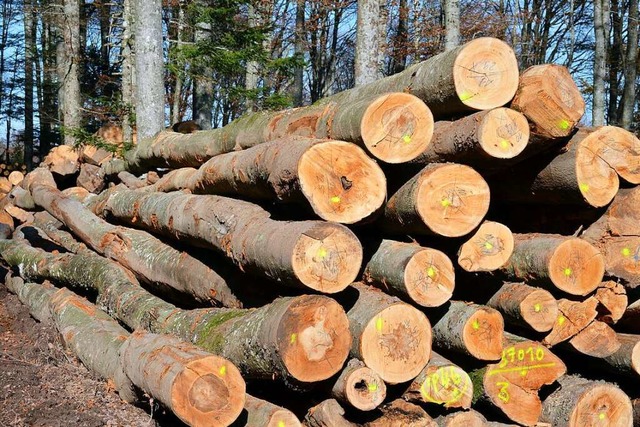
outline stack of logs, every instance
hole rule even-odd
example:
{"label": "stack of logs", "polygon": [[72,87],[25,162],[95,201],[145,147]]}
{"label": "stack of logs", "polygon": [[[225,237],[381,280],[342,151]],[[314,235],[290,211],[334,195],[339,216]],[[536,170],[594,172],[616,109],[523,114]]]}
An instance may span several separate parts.
{"label": "stack of logs", "polygon": [[302,418],[307,426],[479,426],[484,425],[631,426],[640,405],[640,186],[640,140],[619,127],[578,127],[586,105],[565,67],[537,65],[520,74],[512,48],[497,39],[480,38],[382,80],[328,97],[313,106],[272,113],[253,113],[216,130],[182,134],[168,130],[141,142],[121,160],[59,146],[1,200],[2,212],[10,214],[0,252],[8,271],[6,283],[38,320],[54,322],[66,344],[88,368],[113,383],[123,399],[131,402],[146,392],[188,425],[298,426]]}

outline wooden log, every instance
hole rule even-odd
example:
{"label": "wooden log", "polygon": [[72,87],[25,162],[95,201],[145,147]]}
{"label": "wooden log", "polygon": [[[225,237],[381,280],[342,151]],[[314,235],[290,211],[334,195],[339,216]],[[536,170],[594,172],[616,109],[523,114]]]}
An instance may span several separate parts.
{"label": "wooden log", "polygon": [[621,345],[614,330],[605,323],[594,319],[587,327],[571,338],[568,342],[569,347],[578,352],[585,355],[597,358],[604,358],[613,354],[618,351]]}
{"label": "wooden log", "polygon": [[345,411],[335,399],[329,399],[321,402],[317,405],[309,409],[309,410],[304,419],[304,425],[308,427],[355,427],[358,425],[347,421],[344,417]]}
{"label": "wooden log", "polygon": [[12,172],[11,172],[8,177],[8,181],[14,186],[16,186],[20,184],[24,178],[24,174],[21,172],[16,170]]}
{"label": "wooden log", "polygon": [[14,186],[7,196],[7,202],[23,209],[31,210],[35,208],[35,204],[29,192],[25,190],[19,186]]}
{"label": "wooden log", "polygon": [[514,234],[514,250],[510,259],[500,271],[510,280],[527,280],[528,282],[558,289],[569,294],[584,296],[594,291],[602,281],[604,274],[604,258],[598,249],[584,240],[564,236],[540,234]]}
{"label": "wooden log", "polygon": [[608,370],[626,378],[630,375],[637,379],[640,374],[640,335],[626,334],[617,333],[616,340],[620,344],[617,350],[601,359],[607,365],[603,366]]}
{"label": "wooden log", "polygon": [[95,194],[91,193],[83,187],[70,187],[62,190],[62,194],[70,198],[84,203],[89,199],[96,196]]}
{"label": "wooden log", "polygon": [[503,348],[502,343],[504,327],[504,321],[499,312],[489,307],[457,301],[450,301],[450,305],[443,317],[438,320],[433,326],[433,342],[435,347],[473,357],[480,360],[499,360]]}
{"label": "wooden log", "polygon": [[358,359],[351,359],[345,367],[338,377],[331,390],[331,396],[340,402],[347,404],[361,411],[370,411],[378,407],[384,400],[386,396],[386,385],[380,376]]}
{"label": "wooden log", "polygon": [[78,152],[73,147],[66,145],[62,145],[60,146],[54,147],[44,159],[43,162],[44,166],[51,170],[51,172],[55,173],[61,176],[68,176],[77,173],[80,167]]}
{"label": "wooden log", "polygon": [[129,188],[133,190],[148,186],[147,180],[139,178],[132,174],[126,171],[123,171],[118,174],[118,177],[122,183],[126,185]]}
{"label": "wooden log", "polygon": [[625,288],[620,284],[613,281],[605,281],[597,288],[596,293],[592,296],[599,301],[598,313],[599,311],[598,320],[599,320],[609,324],[613,324],[617,323],[623,315],[628,305],[628,300]]}
{"label": "wooden log", "polygon": [[633,184],[640,184],[640,159],[638,159],[640,152],[640,140],[632,133],[622,128],[614,126],[604,126],[604,127],[589,129],[592,133],[588,145],[589,149],[593,151],[596,155],[600,157],[612,167],[622,179]]}
{"label": "wooden log", "polygon": [[615,326],[622,330],[640,334],[640,300],[638,300],[628,305],[622,317]]}
{"label": "wooden log", "polygon": [[435,352],[432,351],[431,358],[425,368],[414,378],[405,392],[403,393],[402,398],[410,402],[417,403],[422,403],[441,406],[448,409],[456,408],[469,409],[471,405],[473,393],[473,385],[469,376],[465,370]]}
{"label": "wooden log", "polygon": [[558,316],[558,304],[556,300],[548,291],[530,286],[523,283],[505,283],[487,303],[487,305],[499,311],[503,316],[506,322],[538,332],[547,332],[552,329]]}
{"label": "wooden log", "polygon": [[[155,183],[144,188],[144,191],[148,191],[169,192],[179,190],[186,190],[192,193],[196,183],[192,184],[195,175],[199,175],[201,169],[186,167],[173,170],[159,178]],[[200,168],[205,168],[205,165],[209,162],[205,162]],[[225,165],[225,167],[229,167],[229,165]]]}
{"label": "wooden log", "polygon": [[96,166],[86,163],[81,165],[80,169],[80,173],[76,181],[78,186],[84,188],[88,191],[92,193],[100,193],[104,189],[106,184],[104,174],[99,166]]}
{"label": "wooden log", "polygon": [[5,277],[5,284],[8,290],[17,296],[21,303],[28,307],[31,316],[40,322],[44,323],[53,321],[50,305],[50,299],[57,289],[50,282],[46,281],[42,284],[25,282],[20,276],[12,276],[10,271]]}
{"label": "wooden log", "polygon": [[520,76],[518,89],[511,103],[511,108],[524,114],[531,124],[531,132],[540,139],[553,138],[562,138],[570,136],[585,112],[585,102],[578,88],[566,67],[554,64],[542,64],[528,68]]}
{"label": "wooden log", "polygon": [[460,248],[458,252],[458,265],[468,272],[485,272],[494,271],[502,267],[507,263],[513,252],[514,246],[514,238],[510,229],[506,226],[500,223],[492,221],[484,221],[477,230]]}
{"label": "wooden log", "polygon": [[597,154],[590,146],[595,138],[593,130],[581,128],[564,147],[554,150],[550,154],[539,156],[534,160],[528,161],[526,167],[520,166],[495,176],[490,181],[492,195],[495,200],[524,203],[565,204],[575,204],[602,207],[611,202],[619,187],[619,178],[614,168]]}
{"label": "wooden log", "polygon": [[246,414],[246,420],[241,416],[239,421],[245,421],[245,426],[286,427],[301,427],[302,425],[297,417],[290,411],[282,407],[278,406],[266,401],[247,394],[244,407]]}
{"label": "wooden log", "polygon": [[3,193],[9,193],[14,185],[8,180],[9,179],[4,177],[0,177],[0,192]]}
{"label": "wooden log", "polygon": [[394,297],[389,296],[377,289],[355,283],[350,290],[357,299],[347,313],[352,339],[351,356],[361,360],[387,383],[394,384],[405,382],[417,376],[426,365],[430,357],[432,335],[429,320],[422,312]]}
{"label": "wooden log", "polygon": [[633,409],[633,425],[640,425],[640,398],[635,398],[637,399],[633,399],[632,403]]}
{"label": "wooden log", "polygon": [[353,144],[340,141],[324,141],[291,137],[265,143],[245,150],[213,157],[192,174],[188,168],[183,172],[174,171],[153,186],[162,191],[172,191],[176,186],[164,184],[168,181],[199,194],[240,195],[261,200],[274,200],[285,203],[300,202],[310,205],[316,215],[325,220],[343,223],[355,223],[367,218],[380,211],[386,197],[386,179],[380,167],[361,149]]}
{"label": "wooden log", "polygon": [[13,218],[21,223],[32,223],[34,220],[33,214],[22,209],[10,203],[4,204],[4,211],[8,213]]}
{"label": "wooden log", "polygon": [[202,130],[201,126],[192,120],[187,121],[182,121],[174,124],[170,127],[172,131],[184,134],[188,134],[197,131]]}
{"label": "wooden log", "polygon": [[545,399],[540,421],[550,423],[554,426],[582,427],[587,426],[631,426],[633,418],[632,406],[629,397],[621,390],[613,384],[599,381],[591,381],[572,375],[566,375],[558,380],[560,387]]}
{"label": "wooden log", "polygon": [[587,327],[598,315],[597,310],[598,302],[594,297],[590,297],[583,301],[574,301],[563,299],[558,299],[558,315],[551,331],[542,341],[545,345],[552,346],[569,339],[577,334]]}
{"label": "wooden log", "polygon": [[50,280],[71,287],[89,289],[98,293],[98,304],[131,329],[147,329],[157,333],[171,333],[208,351],[228,359],[238,367],[246,378],[277,380],[291,386],[299,387],[329,378],[338,372],[348,356],[351,343],[348,320],[341,306],[330,298],[316,295],[282,298],[260,308],[252,310],[218,308],[182,310],[152,295],[141,287],[132,274],[117,264],[94,253],[72,254],[51,254],[16,240],[0,240],[0,254],[11,267],[23,266],[20,273],[27,279]]}
{"label": "wooden log", "polygon": [[341,291],[357,277],[362,261],[362,249],[360,243],[352,232],[342,225],[317,221],[279,222],[271,219],[266,211],[250,203],[217,196],[189,195],[178,193],[146,193],[115,189],[108,196],[104,209],[114,218],[179,240],[207,248],[215,248],[244,270],[295,286],[310,288],[321,292],[330,293]]}
{"label": "wooden log", "polygon": [[388,403],[381,408],[382,416],[372,421],[365,423],[363,427],[386,427],[391,426],[396,427],[437,427],[436,422],[428,415],[426,411],[419,406],[405,401],[400,398]]}
{"label": "wooden log", "polygon": [[451,298],[454,289],[455,277],[454,269],[450,259],[443,253],[437,250],[416,245],[389,240],[383,240],[375,253],[365,267],[364,274],[364,281],[404,300],[426,307],[436,307],[442,305]]}
{"label": "wooden log", "polygon": [[459,411],[437,417],[435,420],[438,426],[443,427],[483,427],[487,426],[487,420],[482,414],[474,410],[467,410],[465,411]]}
{"label": "wooden log", "polygon": [[458,237],[469,233],[481,223],[489,208],[489,188],[482,176],[470,167],[456,164],[433,164],[426,167],[391,196],[386,206],[382,225],[388,231],[405,234],[410,233],[434,234],[449,237]]}
{"label": "wooden log", "polygon": [[81,149],[80,156],[80,161],[84,163],[89,164],[96,166],[100,166],[113,158],[113,153],[106,150],[105,149],[90,145],[86,145]]}
{"label": "wooden log", "polygon": [[183,342],[173,336],[152,334],[142,331],[135,331],[124,343],[120,351],[121,364],[131,381],[164,404],[180,419],[190,426],[227,426],[237,419],[242,411],[245,401],[245,383],[238,370],[232,363],[225,359],[202,350],[189,343]]}

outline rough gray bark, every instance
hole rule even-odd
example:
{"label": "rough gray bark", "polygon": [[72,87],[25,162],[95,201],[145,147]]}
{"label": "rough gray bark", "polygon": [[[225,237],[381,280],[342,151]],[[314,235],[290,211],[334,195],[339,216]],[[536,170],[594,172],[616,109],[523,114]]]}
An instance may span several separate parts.
{"label": "rough gray bark", "polygon": [[35,59],[34,53],[36,36],[34,22],[34,17],[33,6],[30,0],[25,0],[23,9],[24,13],[25,54],[24,75],[24,162],[30,171],[32,165],[34,134],[33,124],[34,114],[34,99],[33,88],[34,82],[33,67]]}
{"label": "rough gray bark", "polygon": [[604,13],[604,0],[594,0],[594,20],[595,42],[594,67],[593,86],[592,126],[603,126],[605,121],[604,119],[605,113],[605,86],[606,64],[606,36]]}
{"label": "rough gray bark", "polygon": [[[134,15],[132,2],[136,0],[123,0],[123,31],[121,45],[122,43],[122,86],[121,90],[122,102],[126,109],[132,109],[136,106],[135,71],[135,66],[134,43],[132,31],[132,27],[134,24]],[[132,141],[133,135],[133,130],[130,112],[126,111],[122,118],[123,141]]]}
{"label": "rough gray bark", "polygon": [[[63,13],[59,20],[59,26],[62,37],[58,42],[56,50],[58,79],[60,84],[58,93],[62,124],[67,129],[79,128],[81,124],[81,100],[78,65],[81,53],[79,28],[80,24],[79,0],[64,0]],[[65,145],[73,145],[76,139],[69,134],[64,134],[64,141]]]}
{"label": "rough gray bark", "polygon": [[[305,52],[304,45],[304,39],[305,35],[304,31],[305,17],[306,0],[297,0],[296,3],[295,39],[295,54],[298,55],[301,61],[304,57]],[[293,95],[293,105],[296,107],[302,106],[303,102],[304,76],[304,65],[299,65],[294,72]]]}
{"label": "rough gray bark", "polygon": [[[195,122],[204,130],[211,129],[212,123],[213,93],[213,71],[210,67],[204,66],[197,73],[193,80],[193,117]],[[195,37],[196,43],[206,43],[211,37],[212,28],[210,22],[199,22],[196,24]],[[201,6],[210,7],[209,1],[201,2]]]}
{"label": "rough gray bark", "polygon": [[625,82],[622,101],[622,109],[621,126],[626,129],[630,129],[633,119],[633,114],[636,101],[636,84],[638,61],[638,30],[640,25],[639,20],[638,5],[638,1],[631,0],[629,4],[626,63],[624,69],[624,78]]}
{"label": "rough gray bark", "polygon": [[443,4],[445,23],[445,50],[449,50],[457,47],[460,43],[460,7],[459,0],[445,0]]}
{"label": "rough gray bark", "polygon": [[[256,90],[258,86],[259,76],[259,66],[258,62],[254,60],[249,60],[246,65],[245,82],[245,88],[249,93]],[[250,2],[248,5],[248,22],[250,27],[256,27],[259,22],[259,17],[255,7]],[[255,107],[255,101],[250,95],[246,101],[245,107],[248,112],[254,111]]]}
{"label": "rough gray bark", "polygon": [[[170,122],[173,124],[178,123],[182,121],[181,106],[183,79],[183,74],[179,71],[174,73],[175,77],[175,81],[171,111],[171,118]],[[185,12],[182,1],[177,4],[178,11],[177,24],[177,41],[176,46],[179,50],[182,47],[184,34],[185,20]]]}
{"label": "rough gray bark", "polygon": [[136,118],[138,139],[151,137],[164,128],[164,78],[162,18],[162,0],[135,0],[135,39],[136,87],[137,91],[136,108]]}
{"label": "rough gray bark", "polygon": [[380,0],[360,0],[357,4],[357,26],[355,64],[355,85],[359,86],[373,82],[380,77],[378,66],[378,52],[380,48],[379,43],[378,23],[380,19]]}

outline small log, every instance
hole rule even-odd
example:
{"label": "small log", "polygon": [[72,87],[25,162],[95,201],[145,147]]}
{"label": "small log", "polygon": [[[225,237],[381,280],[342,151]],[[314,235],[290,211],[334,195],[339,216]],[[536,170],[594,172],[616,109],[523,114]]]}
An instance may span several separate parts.
{"label": "small log", "polygon": [[510,280],[526,280],[530,283],[551,286],[569,294],[584,296],[595,290],[602,281],[604,274],[604,258],[598,249],[584,240],[564,236],[540,234],[514,234],[514,250],[510,259],[500,271]]}
{"label": "small log", "polygon": [[487,420],[482,414],[474,410],[467,410],[465,411],[459,411],[437,417],[435,420],[438,426],[443,427],[483,427],[487,426]]}
{"label": "small log", "polygon": [[66,145],[62,145],[53,148],[43,160],[43,165],[55,173],[61,176],[66,176],[74,174],[78,172],[80,167],[78,152],[73,147]]}
{"label": "small log", "polygon": [[550,423],[554,426],[581,427],[588,426],[608,426],[615,427],[632,425],[633,413],[631,402],[628,396],[621,390],[613,384],[599,381],[590,381],[577,376],[566,375],[558,380],[560,388],[553,392],[544,402],[540,421]]}
{"label": "small log", "polygon": [[22,209],[9,203],[4,206],[4,211],[8,213],[13,218],[21,223],[32,223],[34,220],[33,214]]}
{"label": "small log", "polygon": [[333,386],[331,390],[331,396],[340,402],[348,404],[361,411],[370,411],[378,407],[384,400],[386,396],[386,385],[380,376],[371,369],[365,366],[364,363],[357,359],[351,359],[340,374]]}
{"label": "small log", "polygon": [[35,204],[29,192],[25,190],[19,186],[15,186],[10,192],[7,196],[7,202],[23,209],[31,210],[35,208]]}
{"label": "small log", "polygon": [[139,188],[146,187],[148,184],[146,179],[139,178],[132,174],[126,171],[123,171],[118,174],[118,178],[119,178],[121,182],[129,188],[134,190]]}
{"label": "small log", "polygon": [[400,398],[388,403],[381,408],[382,416],[375,420],[364,424],[364,427],[387,427],[391,426],[404,427],[437,427],[436,422],[428,415],[426,411],[419,406],[405,401]]}
{"label": "small log", "polygon": [[638,300],[628,305],[622,317],[618,322],[616,326],[622,330],[640,334],[640,300]]}
{"label": "small log", "polygon": [[8,181],[14,186],[16,186],[20,184],[24,178],[24,174],[21,172],[16,170],[12,172],[11,172],[8,177]]}
{"label": "small log", "polygon": [[518,89],[511,103],[511,108],[524,114],[531,124],[531,131],[537,137],[542,139],[551,138],[564,138],[570,135],[584,114],[585,108],[585,102],[578,88],[566,67],[554,64],[543,64],[530,67],[520,75]]}
{"label": "small log", "polygon": [[85,203],[90,198],[95,196],[95,194],[91,193],[83,187],[71,187],[64,189],[61,193],[66,196],[74,200]]}
{"label": "small log", "polygon": [[443,317],[433,325],[433,342],[435,347],[473,357],[480,360],[499,360],[503,348],[502,343],[504,327],[504,321],[499,312],[489,307],[456,301],[450,301],[450,305]]}
{"label": "small log", "polygon": [[448,409],[456,408],[469,409],[471,405],[473,393],[473,385],[469,376],[466,371],[435,352],[432,352],[430,361],[427,365],[410,384],[407,390],[403,393],[402,398],[410,402],[440,405]]}
{"label": "small log", "polygon": [[9,179],[4,177],[0,177],[0,193],[9,193],[14,185],[9,181]]}
{"label": "small log", "polygon": [[180,419],[190,426],[227,426],[237,419],[242,411],[245,401],[245,383],[236,367],[226,359],[211,354],[171,336],[153,334],[142,331],[135,331],[124,343],[120,351],[121,364],[127,375],[134,384],[157,399],[170,409]]}
{"label": "small log", "polygon": [[314,407],[310,408],[304,419],[304,425],[308,427],[355,427],[358,425],[347,421],[344,417],[345,411],[335,399],[329,399],[323,401]]}
{"label": "small log", "polygon": [[[169,192],[179,190],[188,190],[185,192],[192,192],[200,183],[195,176],[203,176],[208,161],[201,166],[202,169],[198,169],[187,167],[173,170],[164,175],[153,184],[143,189],[149,192],[155,191],[160,192]],[[225,162],[225,168],[234,167]],[[215,193],[215,191],[211,191],[211,193]],[[243,178],[241,175],[239,179]],[[218,158],[217,156],[212,159]]]}
{"label": "small log", "polygon": [[184,134],[188,134],[197,131],[202,130],[201,126],[192,120],[187,121],[183,121],[175,123],[170,127],[172,131]]}
{"label": "small log", "polygon": [[100,193],[104,189],[106,184],[104,174],[99,166],[96,166],[86,163],[81,165],[80,169],[80,173],[78,177],[76,182],[78,186],[84,188],[91,193]]}
{"label": "small log", "polygon": [[599,311],[598,320],[602,321],[609,324],[615,324],[623,316],[628,304],[628,300],[625,288],[620,284],[613,281],[604,281],[597,289],[594,298],[598,300],[599,304],[598,311]]}
{"label": "small log", "polygon": [[364,279],[366,283],[373,285],[393,295],[425,307],[436,307],[442,305],[451,298],[454,289],[455,277],[454,269],[450,259],[443,253],[437,250],[416,245],[389,240],[383,240],[364,270]]}
{"label": "small log", "polygon": [[172,238],[207,248],[215,248],[244,270],[295,286],[312,289],[326,293],[340,292],[355,279],[361,266],[362,250],[360,243],[352,232],[342,225],[320,221],[283,222],[271,220],[268,213],[259,207],[250,203],[218,196],[190,195],[179,193],[144,193],[113,188],[105,204],[105,212],[117,219]]}
{"label": "small log", "polygon": [[594,297],[590,297],[583,301],[574,301],[563,299],[558,299],[558,315],[551,331],[542,341],[545,345],[552,346],[567,340],[576,335],[587,327],[596,318],[598,314],[597,310],[598,302]]}
{"label": "small log", "polygon": [[105,149],[90,145],[85,145],[82,149],[80,153],[80,161],[86,164],[90,164],[96,166],[100,166],[113,158],[113,154]]}
{"label": "small log", "polygon": [[631,375],[637,379],[640,374],[640,335],[624,334],[620,333],[616,335],[616,341],[620,344],[617,350],[602,359],[606,364],[605,368],[612,372],[624,377]]}
{"label": "small log", "polygon": [[547,332],[552,329],[558,316],[558,304],[556,300],[548,291],[526,285],[522,283],[505,283],[487,303],[487,305],[499,311],[503,315],[506,322],[533,330],[537,332]]}
{"label": "small log", "polygon": [[640,425],[640,398],[635,398],[637,399],[632,400],[633,412],[633,426]]}
{"label": "small log", "polygon": [[477,230],[460,248],[458,252],[458,265],[468,272],[485,272],[494,271],[502,267],[507,263],[513,252],[514,246],[514,238],[510,229],[506,226],[500,223],[492,221],[484,221]]}
{"label": "small log", "polygon": [[621,344],[616,335],[615,331],[605,323],[594,319],[588,326],[573,337],[568,341],[568,345],[574,350],[585,355],[597,358],[604,358],[610,356],[620,349]]}
{"label": "small log", "polygon": [[148,184],[151,185],[155,184],[160,178],[160,177],[156,171],[149,171],[144,175],[146,175],[146,179]]}
{"label": "small log", "polygon": [[415,233],[458,237],[469,233],[481,223],[489,208],[489,188],[482,176],[470,167],[456,164],[433,164],[426,167],[391,196],[385,208],[383,225],[386,230],[402,234]]}
{"label": "small log", "polygon": [[53,286],[50,282],[46,281],[42,284],[25,282],[20,276],[12,276],[10,271],[5,278],[5,284],[8,290],[16,295],[22,304],[28,307],[31,316],[40,322],[44,323],[52,321],[52,316],[50,304],[50,300],[53,295],[58,289]]}
{"label": "small log", "polygon": [[73,253],[81,253],[89,250],[84,243],[78,242],[72,234],[66,231],[59,229],[64,225],[46,211],[35,213],[33,226],[45,233],[48,238],[53,242],[58,245]]}
{"label": "small log", "polygon": [[[301,427],[302,425],[297,417],[290,411],[282,407],[273,404],[269,402],[252,396],[247,394],[244,407],[246,414],[246,421],[244,425],[249,426],[282,427]],[[243,420],[242,414],[240,419]]]}
{"label": "small log", "polygon": [[394,297],[389,296],[377,289],[360,284],[352,284],[352,292],[357,293],[357,300],[347,313],[352,339],[351,356],[359,359],[389,384],[396,384],[411,380],[425,367],[430,357],[432,335],[429,320],[422,312]]}

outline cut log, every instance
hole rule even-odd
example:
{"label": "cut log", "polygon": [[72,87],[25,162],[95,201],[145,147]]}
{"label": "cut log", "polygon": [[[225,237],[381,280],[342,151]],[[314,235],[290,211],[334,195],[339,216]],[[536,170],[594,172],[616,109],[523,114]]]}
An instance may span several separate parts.
{"label": "cut log", "polygon": [[595,320],[568,341],[568,345],[574,350],[585,355],[597,358],[604,358],[610,356],[620,349],[621,344],[617,338],[615,331],[605,323]]}
{"label": "cut log", "polygon": [[425,367],[430,357],[432,335],[429,320],[422,312],[394,297],[389,296],[377,289],[360,284],[352,284],[352,291],[357,294],[357,301],[347,312],[352,338],[351,356],[361,360],[387,383],[396,384],[411,380]]}
{"label": "cut log", "polygon": [[7,202],[23,209],[31,210],[35,208],[35,204],[29,192],[28,192],[19,186],[15,186],[9,193],[7,196]]}
{"label": "cut log", "polygon": [[271,220],[268,213],[259,207],[250,203],[217,196],[189,195],[178,193],[145,193],[116,189],[108,195],[105,208],[114,218],[186,242],[207,248],[215,248],[243,270],[296,286],[310,288],[321,292],[330,293],[341,291],[357,277],[362,261],[362,247],[353,233],[342,225],[317,221],[281,222]]}
{"label": "cut log", "polygon": [[450,305],[443,317],[433,325],[433,342],[435,347],[473,357],[480,360],[498,360],[503,349],[502,340],[503,340],[504,322],[499,312],[489,307],[466,303],[458,301],[450,301]]}
{"label": "cut log", "polygon": [[132,174],[125,171],[123,171],[118,174],[118,178],[119,178],[121,182],[131,189],[137,189],[148,186],[148,184],[146,179],[139,178]]}
{"label": "cut log", "polygon": [[584,296],[595,290],[602,281],[604,274],[604,258],[598,249],[584,240],[565,236],[538,234],[514,234],[515,244],[513,254],[501,271],[509,280],[523,280],[543,286],[556,288],[569,294]]}
{"label": "cut log", "polygon": [[633,426],[640,425],[640,398],[637,398],[632,401],[633,411]]}
{"label": "cut log", "polygon": [[538,137],[545,138],[563,138],[570,135],[584,114],[585,108],[585,102],[579,89],[576,85],[567,68],[563,66],[552,64],[543,64],[530,67],[520,75],[518,89],[510,107],[523,113],[531,124],[532,133]]}
{"label": "cut log", "polygon": [[[183,189],[191,192],[200,183],[194,180],[196,175],[200,176],[202,172],[203,174],[206,163],[201,166],[202,170],[188,167],[173,170],[164,175],[153,184],[143,189],[147,191],[169,192]],[[226,168],[234,166],[225,163]],[[120,174],[129,172],[121,172]],[[243,177],[237,177],[241,179]],[[217,155],[214,159],[218,157]]]}
{"label": "cut log", "polygon": [[22,304],[28,307],[31,316],[40,322],[45,323],[53,320],[50,305],[50,299],[57,289],[50,282],[46,281],[42,284],[25,282],[20,276],[12,276],[10,271],[5,277],[5,284],[8,290],[16,295]]}
{"label": "cut log", "polygon": [[8,213],[13,218],[21,223],[32,223],[34,220],[33,214],[22,209],[8,202],[4,207],[4,211]]}
{"label": "cut log", "polygon": [[5,194],[10,192],[13,186],[13,184],[8,180],[9,179],[4,177],[0,177],[0,193],[5,193]]}
{"label": "cut log", "polygon": [[620,344],[616,351],[602,359],[606,364],[605,368],[621,376],[626,377],[630,375],[637,379],[640,374],[640,335],[624,334],[617,334],[616,339]]}
{"label": "cut log", "polygon": [[[153,186],[163,191],[171,191],[176,187],[163,183],[170,180],[180,188],[185,188],[200,194],[239,195],[257,199],[285,202],[303,202],[310,205],[314,212],[322,219],[349,224],[359,222],[379,211],[386,198],[386,179],[380,167],[361,149],[353,144],[340,141],[323,141],[290,137],[267,143],[245,150],[216,156],[208,161],[196,172],[190,174],[188,169],[178,177],[166,176]],[[169,175],[182,172],[176,171]]]}
{"label": "cut log", "polygon": [[488,306],[497,310],[504,316],[505,322],[536,331],[537,332],[546,332],[552,329],[558,316],[558,304],[556,300],[548,291],[526,285],[522,283],[505,283],[491,299],[487,303]]}
{"label": "cut log", "polygon": [[106,184],[104,175],[100,167],[85,163],[81,165],[80,169],[80,173],[76,181],[78,186],[84,188],[88,191],[92,193],[100,193],[104,189]]}
{"label": "cut log", "polygon": [[640,140],[632,133],[622,128],[613,126],[606,126],[589,130],[593,133],[591,133],[587,146],[596,155],[601,158],[614,169],[621,178],[632,184],[640,184]]}
{"label": "cut log", "polygon": [[357,359],[351,359],[341,373],[332,388],[330,393],[332,397],[343,403],[348,404],[361,411],[370,411],[378,407],[384,400],[386,396],[386,385],[380,376],[371,369],[365,366],[364,363]]}
{"label": "cut log", "polygon": [[477,230],[460,248],[458,252],[458,265],[468,272],[483,272],[494,271],[504,266],[512,255],[514,247],[514,238],[510,229],[506,226],[500,223],[492,221],[484,221]]}
{"label": "cut log", "polygon": [[618,322],[616,326],[622,330],[640,334],[640,300],[638,300],[628,305],[622,317]]}
{"label": "cut log", "polygon": [[483,427],[487,426],[487,420],[482,414],[474,410],[469,410],[465,411],[459,411],[446,415],[441,416],[435,419],[438,426],[443,427]]}
{"label": "cut log", "polygon": [[481,223],[489,208],[489,188],[482,176],[470,167],[456,164],[433,164],[426,167],[391,196],[385,208],[383,226],[389,231],[405,234],[409,233],[434,234],[449,237],[458,237],[469,233]]}
{"label": "cut log", "polygon": [[593,297],[598,300],[599,304],[598,311],[599,311],[598,320],[602,321],[609,324],[615,324],[623,316],[628,304],[628,300],[625,288],[620,284],[613,281],[604,281],[598,288]]}
{"label": "cut log", "polygon": [[80,167],[78,152],[73,147],[66,145],[62,145],[60,146],[54,147],[44,159],[43,162],[44,166],[51,170],[51,172],[55,173],[61,176],[68,176],[77,173]]}
{"label": "cut log", "polygon": [[113,158],[113,154],[105,149],[90,145],[85,145],[82,149],[80,153],[80,159],[83,163],[90,164],[96,166],[100,166]]}
{"label": "cut log", "polygon": [[16,186],[20,184],[24,178],[24,174],[21,172],[16,170],[12,172],[11,172],[8,177],[8,181],[14,186]]}
{"label": "cut log", "polygon": [[76,253],[81,253],[89,250],[84,243],[78,242],[70,232],[59,229],[64,225],[46,211],[42,211],[35,214],[33,226],[45,233],[50,240],[56,244],[64,248],[69,252]]}
{"label": "cut log", "polygon": [[505,173],[494,176],[490,181],[492,195],[495,200],[524,203],[565,204],[586,204],[593,207],[602,207],[607,205],[617,193],[619,186],[619,178],[614,168],[597,154],[591,147],[594,132],[589,129],[580,129],[571,139],[566,146],[527,162],[526,167],[520,166]]}
{"label": "cut log", "polygon": [[611,383],[590,381],[573,375],[566,375],[559,379],[560,388],[552,393],[544,402],[541,421],[550,423],[554,426],[581,427],[590,426],[604,426],[619,427],[632,425],[633,415],[631,402],[628,396],[616,386]]}
{"label": "cut log", "polygon": [[170,409],[180,419],[190,426],[227,426],[237,419],[243,409],[245,401],[245,383],[236,367],[226,359],[211,354],[171,336],[153,334],[142,331],[136,331],[123,343],[120,353],[122,367],[133,383],[157,399]]}
{"label": "cut log", "polygon": [[364,427],[437,427],[436,422],[428,415],[426,411],[419,406],[405,401],[400,398],[388,403],[381,408],[382,416],[375,420],[364,424]]}
{"label": "cut log", "polygon": [[273,379],[295,387],[327,379],[339,372],[348,355],[351,343],[348,320],[341,306],[330,298],[318,295],[281,298],[258,309],[251,310],[231,309],[216,309],[182,310],[152,295],[141,287],[132,274],[117,264],[94,253],[72,254],[51,254],[18,241],[0,239],[0,252],[7,263],[13,267],[23,266],[21,272],[25,278],[49,280],[72,287],[89,288],[98,294],[98,303],[131,329],[147,329],[157,333],[171,333],[204,349],[228,359],[238,367],[246,378]]}
{"label": "cut log", "polygon": [[335,399],[329,399],[323,401],[314,407],[310,408],[304,419],[304,425],[308,427],[355,427],[358,425],[347,421],[344,417],[345,411]]}
{"label": "cut log", "polygon": [[[246,421],[243,425],[250,426],[281,427],[300,427],[302,426],[298,418],[290,411],[282,407],[273,404],[269,402],[252,396],[247,394],[245,402]],[[241,414],[240,420],[244,420]]]}
{"label": "cut log", "polygon": [[412,381],[409,387],[402,396],[405,400],[416,403],[422,403],[438,405],[448,409],[455,408],[469,409],[471,405],[473,393],[473,385],[469,376],[466,371],[435,352],[432,352],[430,361],[424,369]]}
{"label": "cut log", "polygon": [[558,314],[551,332],[544,338],[543,342],[545,345],[552,346],[569,339],[585,329],[598,315],[597,310],[598,302],[594,297],[590,297],[583,301],[574,301],[563,299],[558,299]]}
{"label": "cut log", "polygon": [[91,198],[96,196],[95,194],[91,193],[83,187],[70,187],[63,190],[62,194],[72,199],[77,201],[84,202]]}
{"label": "cut log", "polygon": [[393,295],[425,307],[436,307],[442,305],[451,298],[454,289],[455,277],[454,269],[450,259],[443,253],[437,250],[416,245],[389,240],[383,240],[376,252],[366,266],[364,272],[364,279],[366,283],[371,284]]}

